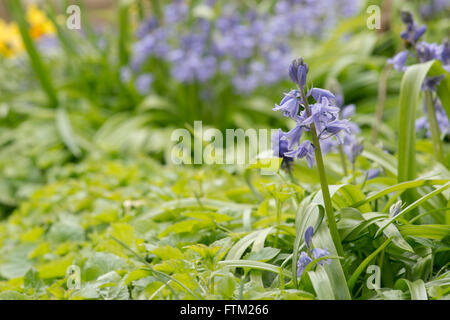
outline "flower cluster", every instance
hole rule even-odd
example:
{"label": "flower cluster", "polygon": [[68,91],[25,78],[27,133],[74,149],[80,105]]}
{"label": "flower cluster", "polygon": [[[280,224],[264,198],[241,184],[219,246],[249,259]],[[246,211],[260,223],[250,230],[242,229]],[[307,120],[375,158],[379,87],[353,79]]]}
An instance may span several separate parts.
{"label": "flower cluster", "polygon": [[[230,76],[232,85],[235,91],[245,94],[250,93],[260,86],[278,83],[286,78],[285,71],[279,67],[288,64],[292,57],[292,51],[289,43],[290,37],[310,35],[320,36],[335,25],[340,17],[346,17],[356,14],[359,10],[359,0],[289,0],[277,1],[271,13],[262,13],[261,10],[251,9],[240,10],[235,3],[220,4],[213,0],[197,1],[195,8],[190,8],[184,0],[174,0],[163,8],[162,18],[151,17],[141,25],[137,33],[138,41],[133,45],[131,67],[136,72],[145,72],[147,62],[153,58],[163,60],[169,64],[172,76],[180,83],[205,82],[219,75]],[[321,10],[325,7],[337,10]]]}
{"label": "flower cluster", "polygon": [[448,14],[450,10],[450,2],[447,0],[431,0],[425,4],[421,6],[420,11],[422,18],[426,19],[430,19],[434,18],[438,14]]}
{"label": "flower cluster", "polygon": [[[415,22],[410,12],[401,12],[402,22],[406,25],[406,29],[400,34],[401,38],[405,40],[408,48],[399,53],[391,59],[386,61],[399,71],[405,71],[407,68],[406,63],[409,56],[418,58],[421,63],[433,60],[439,60],[446,71],[450,73],[450,44],[448,40],[439,45],[435,43],[428,43],[424,41],[418,41],[423,36],[427,29],[425,25],[418,26]],[[440,132],[446,134],[450,133],[450,127],[448,118],[443,108],[440,100],[436,96],[434,103],[436,110],[436,116],[439,126]],[[440,76],[427,77],[422,85],[422,90],[435,91],[440,82],[444,78],[444,74]],[[416,131],[427,129],[427,135],[431,136],[429,125],[426,117],[422,117],[416,121]],[[426,115],[426,105],[424,102],[424,110]]]}
{"label": "flower cluster", "polygon": [[[329,256],[329,251],[326,249],[316,248],[312,248],[312,239],[314,232],[314,228],[310,225],[305,232],[305,243],[307,248],[307,252],[303,251],[301,253],[297,265],[297,276],[300,277],[303,273],[307,266],[314,260]],[[328,264],[331,263],[331,259],[325,259],[318,262],[319,265],[324,265],[324,263]]]}
{"label": "flower cluster", "polygon": [[[340,109],[340,115],[342,119],[348,119],[348,130],[342,131],[342,149],[350,163],[355,163],[357,156],[361,154],[363,150],[363,144],[358,137],[361,132],[361,130],[357,124],[350,121],[350,119],[355,113],[357,107],[353,104],[344,106],[343,97],[341,94],[336,94],[336,104]],[[335,140],[329,139],[321,140],[320,143],[321,149],[324,154],[331,152],[338,152],[339,143]]]}
{"label": "flower cluster", "polygon": [[[296,84],[298,88],[285,94],[279,105],[272,109],[274,111],[281,111],[285,117],[289,117],[295,121],[295,127],[288,132],[284,132],[279,129],[275,135],[275,140],[288,142],[283,145],[286,150],[280,150],[281,143],[272,145],[273,153],[279,157],[298,158],[306,158],[309,166],[312,167],[315,161],[315,150],[316,148],[310,140],[301,141],[303,133],[315,130],[320,143],[334,136],[339,144],[344,144],[342,132],[352,133],[347,119],[341,120],[339,117],[340,109],[336,105],[336,97],[330,91],[319,88],[313,88],[309,90],[306,87],[307,74],[309,70],[308,66],[301,58],[293,61],[289,67],[289,75],[292,81]],[[311,96],[315,103],[310,105],[308,100]]]}

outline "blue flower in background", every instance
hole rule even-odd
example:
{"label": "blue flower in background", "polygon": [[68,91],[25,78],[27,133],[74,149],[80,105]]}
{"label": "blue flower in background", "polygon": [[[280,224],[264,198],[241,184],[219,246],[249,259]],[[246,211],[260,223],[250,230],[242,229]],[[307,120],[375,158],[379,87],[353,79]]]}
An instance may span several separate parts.
{"label": "blue flower in background", "polygon": [[401,18],[403,22],[406,26],[406,30],[400,33],[401,38],[406,40],[406,41],[412,45],[414,45],[417,41],[426,31],[426,27],[427,26],[423,25],[419,27],[415,24],[413,17],[411,13],[406,11],[402,11],[401,14]]}
{"label": "blue flower in background", "polygon": [[148,93],[151,87],[153,80],[153,76],[150,74],[141,74],[136,80],[136,88],[138,92],[142,95],[144,95]]}
{"label": "blue flower in background", "polygon": [[[416,56],[420,62],[425,62],[435,60],[440,60],[444,69],[450,72],[450,46],[447,39],[440,45],[423,41],[417,42],[423,36],[426,31],[426,26],[419,27],[415,24],[414,19],[411,13],[406,11],[401,13],[401,19],[406,26],[406,30],[402,32],[400,36],[408,42],[408,49],[414,50],[411,56]],[[450,128],[447,116],[438,97],[433,100],[436,111],[436,118],[440,132],[446,135],[450,132]],[[426,77],[422,85],[422,91],[436,92],[439,85],[446,75],[439,75],[431,77]],[[405,65],[408,54],[408,50],[406,50],[399,53],[393,58],[386,61],[393,65],[396,70],[401,71],[406,71]],[[430,136],[430,129],[426,116],[416,120],[416,131],[427,130],[427,135]],[[425,115],[426,113],[426,107],[424,106]]]}
{"label": "blue flower in background", "polygon": [[391,64],[396,70],[401,71],[405,71],[406,69],[406,67],[405,66],[408,55],[408,51],[406,50],[403,51],[395,55],[394,57],[387,60],[387,63]]}
{"label": "blue flower in background", "polygon": [[[239,10],[238,5],[230,2],[221,5],[219,15],[212,20],[194,16],[191,21],[188,4],[182,0],[174,0],[163,6],[163,18],[151,17],[145,20],[137,30],[137,42],[133,45],[130,65],[134,72],[155,72],[150,68],[152,59],[165,62],[163,66],[168,66],[173,77],[181,83],[206,82],[218,75],[227,75],[235,92],[248,95],[262,85],[271,85],[287,79],[287,75],[284,68],[293,58],[292,50],[289,44],[294,36],[323,35],[325,31],[335,26],[340,18],[356,14],[359,10],[359,0],[293,0],[277,1],[273,12],[269,13],[256,10]],[[307,65],[290,74],[298,84],[306,84]],[[214,0],[199,0],[197,6],[208,6],[212,12],[216,11]],[[242,66],[246,71],[237,72]],[[254,64],[261,64],[258,68],[254,69]],[[180,63],[186,64],[180,68]],[[331,9],[323,11],[325,7]]]}
{"label": "blue flower in background", "polygon": [[367,170],[367,180],[373,179],[379,176],[381,172],[380,171],[379,169],[374,168]]}
{"label": "blue flower in background", "polygon": [[300,255],[297,266],[297,276],[300,277],[303,273],[306,268],[312,260],[308,255],[307,253],[303,251]]}

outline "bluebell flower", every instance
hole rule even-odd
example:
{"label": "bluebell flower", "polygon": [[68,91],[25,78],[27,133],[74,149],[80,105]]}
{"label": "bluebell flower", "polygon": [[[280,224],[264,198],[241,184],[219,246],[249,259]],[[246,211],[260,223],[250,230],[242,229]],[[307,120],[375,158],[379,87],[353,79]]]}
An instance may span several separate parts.
{"label": "bluebell flower", "polygon": [[313,233],[314,235],[314,228],[311,226],[310,226],[306,229],[305,234],[305,241],[307,248],[311,248]]}
{"label": "bluebell flower", "polygon": [[430,77],[426,77],[423,83],[421,89],[423,90],[427,90],[431,91],[436,92],[437,88],[442,80],[445,78],[445,75],[440,75],[438,76]]}
{"label": "bluebell flower", "polygon": [[450,43],[448,39],[446,39],[441,46],[440,51],[440,59],[443,65],[443,68],[447,70],[446,71],[450,73]]}
{"label": "bluebell flower", "polygon": [[189,9],[187,5],[184,1],[180,0],[173,0],[170,4],[166,5],[164,9],[164,22],[167,24],[174,24],[180,21],[185,19],[187,16]]}
{"label": "bluebell flower", "polygon": [[291,151],[295,146],[299,146],[300,142],[300,140],[305,129],[305,125],[304,127],[300,121],[296,122],[296,126],[286,133],[285,132],[285,136],[289,142],[288,147]]}
{"label": "bluebell flower", "polygon": [[374,168],[367,170],[367,180],[370,180],[375,178],[379,176],[381,172],[380,171],[379,169]]}
{"label": "bluebell flower", "polygon": [[297,266],[297,276],[300,278],[307,266],[311,263],[312,259],[309,257],[307,253],[303,251],[300,255]]}
{"label": "bluebell flower", "polygon": [[421,6],[420,11],[421,16],[425,19],[430,19],[436,14],[438,14],[450,9],[450,2],[447,0],[431,0],[427,3]]}
{"label": "bluebell flower", "polygon": [[314,123],[319,134],[325,129],[326,125],[338,118],[338,114],[340,110],[339,108],[330,104],[329,103],[328,99],[324,97],[320,100],[322,101],[309,106],[311,110],[311,114],[303,123],[308,124]]}
{"label": "bluebell flower", "polygon": [[[311,250],[314,259],[317,259],[331,255],[327,249],[315,248]],[[331,263],[331,259],[326,259],[319,261],[318,264],[323,265],[325,264],[323,263],[329,264]]]}
{"label": "bluebell flower", "polygon": [[293,90],[286,94],[285,94],[284,98],[281,100],[280,105],[275,105],[277,106],[271,110],[275,111],[282,111],[284,116],[294,118],[298,114],[300,102],[299,101],[299,93],[297,90]]}
{"label": "bluebell flower", "polygon": [[139,76],[136,80],[136,88],[138,92],[142,95],[144,95],[149,92],[151,85],[153,81],[153,77],[152,74],[146,73],[148,74],[143,74]]}
{"label": "bluebell flower", "polygon": [[363,151],[364,147],[362,142],[358,141],[354,135],[346,135],[344,139],[343,148],[343,150],[347,157],[350,163],[355,163],[357,156],[359,156]]}
{"label": "bluebell flower", "polygon": [[[439,98],[436,98],[434,101],[436,112],[436,118],[440,132],[443,136],[450,135],[450,125],[449,120],[445,111]],[[416,120],[415,127],[416,131],[418,132],[422,130],[426,129],[426,133],[427,137],[431,137],[430,125],[428,119],[427,114],[426,102],[423,105],[424,114],[426,115]]]}
{"label": "bluebell flower", "polygon": [[121,67],[120,70],[120,79],[122,83],[127,83],[131,80],[132,74],[131,69],[128,67]]}
{"label": "bluebell flower", "polygon": [[337,120],[337,119],[327,123],[324,127],[322,131],[318,133],[319,139],[325,139],[332,136],[335,136],[337,140],[340,144],[343,144],[343,141],[339,133],[343,131],[350,133],[349,124],[348,125],[348,120],[344,119],[345,120]]}
{"label": "bluebell flower", "polygon": [[319,88],[312,88],[310,91],[310,93],[317,102],[321,102],[322,98],[325,98],[329,100],[329,101],[333,100],[337,100],[336,99],[335,95],[328,90],[323,89]]}
{"label": "bluebell flower", "polygon": [[[326,249],[316,248],[312,248],[312,239],[314,232],[314,228],[310,225],[305,232],[305,243],[307,248],[307,252],[305,251],[301,252],[298,260],[297,267],[297,276],[300,277],[303,273],[307,266],[314,260],[321,258],[326,257],[330,255],[329,251]],[[318,262],[318,264],[322,265],[331,263],[331,259],[325,259]]]}
{"label": "bluebell flower", "polygon": [[281,129],[279,129],[275,131],[276,132],[272,135],[271,140],[272,149],[274,156],[275,156],[283,159],[282,162],[281,166],[284,168],[289,167],[293,160],[293,159],[287,156],[285,156],[285,153],[289,150],[288,147],[288,143],[289,142],[284,139],[284,134]]}
{"label": "bluebell flower", "polygon": [[405,64],[408,56],[408,52],[409,51],[405,50],[397,54],[392,58],[387,60],[387,63],[391,64],[397,71],[405,71],[406,69]]}
{"label": "bluebell flower", "polygon": [[305,140],[299,147],[298,145],[297,149],[285,153],[285,157],[286,156],[293,158],[306,158],[309,167],[312,168],[315,162],[315,158],[314,151],[315,153],[315,148],[309,140]]}
{"label": "bluebell flower", "polygon": [[419,27],[415,24],[413,17],[411,13],[407,11],[402,11],[401,14],[401,18],[403,22],[406,26],[406,30],[404,31],[400,34],[401,38],[402,38],[412,45],[414,45],[424,33],[425,33],[427,29],[425,25],[423,25]]}
{"label": "bluebell flower", "polygon": [[416,47],[416,51],[418,55],[421,62],[425,62],[440,58],[440,46],[439,46],[435,43],[429,43],[421,41],[422,42],[417,43]]}
{"label": "bluebell flower", "polygon": [[306,83],[307,74],[309,70],[309,69],[308,65],[304,62],[302,58],[297,59],[293,60],[289,67],[289,75],[292,81],[295,83],[302,89],[305,87]]}
{"label": "bluebell flower", "polygon": [[143,22],[139,27],[136,34],[139,39],[141,39],[146,35],[158,27],[158,21],[156,17],[150,17],[150,18]]}
{"label": "bluebell flower", "polygon": [[341,109],[341,112],[342,118],[347,119],[354,115],[356,112],[356,106],[353,104],[346,106]]}

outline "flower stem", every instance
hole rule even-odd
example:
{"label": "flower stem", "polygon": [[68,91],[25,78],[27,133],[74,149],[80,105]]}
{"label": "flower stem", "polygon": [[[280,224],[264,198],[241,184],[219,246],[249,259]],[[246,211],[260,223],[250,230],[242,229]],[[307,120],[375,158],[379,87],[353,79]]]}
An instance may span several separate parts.
{"label": "flower stem", "polygon": [[[344,256],[344,251],[341,242],[333,210],[325,169],[319,140],[316,129],[314,123],[311,123],[310,128],[313,144],[315,147],[315,153],[316,163],[319,175],[322,193],[327,219],[328,224],[331,236],[339,256]],[[300,89],[300,91],[308,117],[311,116],[311,112],[309,104],[305,95],[304,91]]]}
{"label": "flower stem", "polygon": [[426,105],[427,109],[431,135],[434,153],[437,160],[442,163],[445,163],[442,143],[440,138],[440,134],[439,127],[436,117],[436,111],[431,91],[427,90],[424,94],[425,94]]}
{"label": "flower stem", "polygon": [[341,160],[343,171],[344,176],[347,176],[348,172],[346,160],[345,155],[343,148],[341,144],[338,145],[339,151],[339,152]]}
{"label": "flower stem", "polygon": [[280,200],[276,200],[276,222],[277,228],[276,232],[274,245],[275,247],[276,248],[278,244],[279,232],[280,229],[279,228],[281,224],[281,219],[282,203]]}

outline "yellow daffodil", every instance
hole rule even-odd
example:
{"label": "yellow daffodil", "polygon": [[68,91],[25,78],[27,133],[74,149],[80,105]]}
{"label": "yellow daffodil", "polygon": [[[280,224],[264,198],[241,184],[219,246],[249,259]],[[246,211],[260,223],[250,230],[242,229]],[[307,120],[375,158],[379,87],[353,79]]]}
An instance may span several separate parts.
{"label": "yellow daffodil", "polygon": [[55,28],[51,21],[47,18],[43,12],[35,5],[30,5],[27,10],[27,15],[26,13],[27,20],[30,26],[30,34],[33,39],[37,39],[44,35],[53,34],[55,33]]}
{"label": "yellow daffodil", "polygon": [[[8,23],[0,19],[0,55],[7,57],[11,57],[17,55],[24,50],[22,39],[17,24],[13,22]],[[26,18],[30,28],[29,31],[32,39],[36,40],[45,35],[53,35],[55,32],[55,28],[53,24],[36,5],[31,5],[27,7]]]}
{"label": "yellow daffodil", "polygon": [[14,56],[19,53],[23,50],[23,46],[21,37],[17,25],[14,23],[7,23],[0,19],[0,30],[3,30],[0,33],[0,54],[6,57]]}

